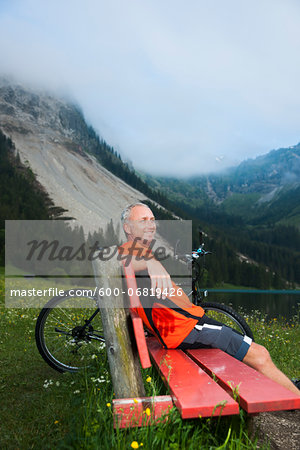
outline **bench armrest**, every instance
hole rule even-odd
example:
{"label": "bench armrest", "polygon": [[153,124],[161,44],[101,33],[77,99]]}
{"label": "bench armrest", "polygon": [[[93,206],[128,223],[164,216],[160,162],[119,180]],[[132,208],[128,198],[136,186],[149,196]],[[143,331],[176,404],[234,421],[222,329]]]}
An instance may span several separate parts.
{"label": "bench armrest", "polygon": [[[124,273],[128,290],[128,294],[130,302],[130,314],[132,319],[133,325],[134,334],[136,342],[140,360],[142,368],[147,368],[151,367],[151,363],[147,345],[145,336],[144,332],[143,323],[141,317],[137,314],[136,309],[142,307],[139,297],[137,294],[137,285],[135,275],[135,273],[131,264],[125,266],[125,261],[122,260],[123,268]],[[133,295],[129,295],[130,292]]]}

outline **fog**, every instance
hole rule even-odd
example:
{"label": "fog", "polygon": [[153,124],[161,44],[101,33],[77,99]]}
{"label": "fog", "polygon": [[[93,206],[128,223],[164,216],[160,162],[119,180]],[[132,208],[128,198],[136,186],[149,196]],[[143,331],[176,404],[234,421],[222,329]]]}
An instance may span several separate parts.
{"label": "fog", "polygon": [[299,54],[300,42],[300,2],[272,0],[245,2],[237,0],[219,0],[211,1],[145,0],[79,1],[1,0],[0,5],[0,73],[14,76],[16,80],[66,95],[79,103],[88,121],[104,139],[140,170],[155,174],[185,176],[216,171],[276,148],[290,146],[299,142],[300,92],[299,88],[300,70]]}

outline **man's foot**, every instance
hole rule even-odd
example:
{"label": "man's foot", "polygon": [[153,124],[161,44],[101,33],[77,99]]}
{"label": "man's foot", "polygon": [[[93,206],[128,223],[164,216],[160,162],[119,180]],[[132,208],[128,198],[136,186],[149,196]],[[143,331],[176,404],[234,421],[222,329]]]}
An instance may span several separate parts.
{"label": "man's foot", "polygon": [[300,378],[294,378],[290,380],[292,381],[292,382],[300,391]]}

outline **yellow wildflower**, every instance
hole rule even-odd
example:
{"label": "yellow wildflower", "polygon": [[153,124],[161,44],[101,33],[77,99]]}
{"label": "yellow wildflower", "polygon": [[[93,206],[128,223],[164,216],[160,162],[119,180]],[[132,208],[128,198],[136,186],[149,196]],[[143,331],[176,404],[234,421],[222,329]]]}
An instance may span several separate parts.
{"label": "yellow wildflower", "polygon": [[107,403],[106,405],[107,407],[111,407],[111,403]]}
{"label": "yellow wildflower", "polygon": [[133,441],[131,444],[131,446],[133,449],[137,449],[139,446],[138,442],[137,441]]}
{"label": "yellow wildflower", "polygon": [[150,408],[146,408],[145,412],[147,416],[150,416],[151,413]]}
{"label": "yellow wildflower", "polygon": [[146,380],[146,382],[150,383],[151,382],[151,378],[149,375]]}

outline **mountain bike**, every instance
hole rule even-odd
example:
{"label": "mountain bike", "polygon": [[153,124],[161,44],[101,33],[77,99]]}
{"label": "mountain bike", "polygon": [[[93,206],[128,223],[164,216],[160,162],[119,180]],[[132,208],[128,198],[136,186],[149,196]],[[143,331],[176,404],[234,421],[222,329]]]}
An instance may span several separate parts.
{"label": "mountain bike", "polygon": [[[74,372],[89,366],[92,358],[96,357],[100,350],[105,347],[105,342],[97,296],[89,295],[73,295],[73,290],[65,292],[63,296],[54,297],[45,304],[37,319],[35,330],[35,336],[37,347],[42,357],[51,367],[60,372]],[[188,294],[194,303],[201,306],[205,310],[205,314],[234,329],[243,335],[247,335],[253,339],[253,333],[243,317],[230,307],[224,304],[204,301],[207,295],[207,290],[198,289],[197,285],[203,274],[205,257],[212,252],[205,252],[203,242],[199,248],[190,254],[179,255],[174,252],[174,258],[191,265],[193,270],[192,281],[192,289]],[[202,260],[202,265],[198,263]]]}

